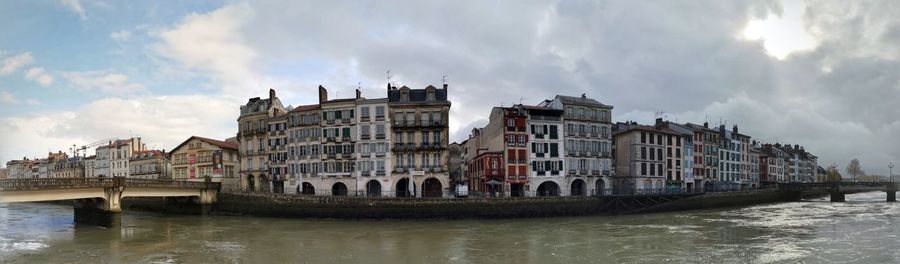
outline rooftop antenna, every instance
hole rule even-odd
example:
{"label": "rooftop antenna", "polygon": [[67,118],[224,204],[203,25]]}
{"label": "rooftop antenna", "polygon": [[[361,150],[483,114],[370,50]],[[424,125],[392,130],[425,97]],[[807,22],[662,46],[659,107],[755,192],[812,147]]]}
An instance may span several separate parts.
{"label": "rooftop antenna", "polygon": [[392,86],[391,79],[392,78],[391,74],[391,70],[389,68],[387,71],[387,81],[390,86]]}
{"label": "rooftop antenna", "polygon": [[445,84],[446,86],[447,82],[447,76],[446,74],[442,76],[442,84]]}
{"label": "rooftop antenna", "polygon": [[361,89],[361,81],[358,82],[358,87],[356,88]]}

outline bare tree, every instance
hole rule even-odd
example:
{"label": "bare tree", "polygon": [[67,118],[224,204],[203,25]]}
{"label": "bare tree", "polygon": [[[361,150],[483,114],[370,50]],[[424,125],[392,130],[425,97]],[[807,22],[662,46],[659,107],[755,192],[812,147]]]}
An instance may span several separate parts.
{"label": "bare tree", "polygon": [[865,176],[865,172],[862,168],[858,159],[852,159],[846,168],[847,173],[852,177],[851,179],[855,180],[859,176]]}

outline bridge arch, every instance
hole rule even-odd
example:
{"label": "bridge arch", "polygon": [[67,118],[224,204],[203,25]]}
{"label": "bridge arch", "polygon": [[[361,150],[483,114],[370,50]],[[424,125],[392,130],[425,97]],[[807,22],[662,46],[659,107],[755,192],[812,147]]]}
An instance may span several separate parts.
{"label": "bridge arch", "polygon": [[409,178],[402,178],[397,181],[395,191],[395,196],[398,197],[410,197],[415,193],[416,189],[416,187],[414,183],[413,185],[413,193],[409,193],[409,186],[410,182]]}

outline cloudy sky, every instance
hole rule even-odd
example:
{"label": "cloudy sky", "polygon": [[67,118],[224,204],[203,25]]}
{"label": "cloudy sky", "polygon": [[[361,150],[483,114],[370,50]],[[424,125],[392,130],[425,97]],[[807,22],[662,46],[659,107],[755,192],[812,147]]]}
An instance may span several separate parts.
{"label": "cloudy sky", "polygon": [[317,85],[325,85],[334,96],[349,97],[359,85],[367,98],[384,97],[389,68],[397,84],[418,88],[439,84],[445,74],[450,85],[452,140],[464,139],[472,127],[483,125],[491,106],[538,102],[555,94],[586,95],[615,106],[614,121],[635,120],[649,124],[660,111],[671,121],[735,125],[760,141],[800,144],[820,157],[820,165],[846,164],[850,158],[859,157],[866,171],[886,174],[888,161],[900,161],[900,44],[900,1],[379,1],[266,1],[262,2],[50,0],[44,1],[0,1],[0,148],[0,160],[41,156],[49,152],[116,137],[142,136],[150,147],[170,149],[191,135],[223,138],[235,135],[239,104],[254,96],[263,96],[274,87],[285,104],[307,104],[315,102]]}

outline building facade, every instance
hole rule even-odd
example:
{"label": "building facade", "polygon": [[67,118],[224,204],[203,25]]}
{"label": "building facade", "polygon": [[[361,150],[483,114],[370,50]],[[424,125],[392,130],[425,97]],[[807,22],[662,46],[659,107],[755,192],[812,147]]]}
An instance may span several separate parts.
{"label": "building facade", "polygon": [[113,177],[130,177],[130,169],[129,162],[133,153],[145,150],[145,148],[140,138],[130,138],[132,139],[117,140],[110,142],[108,146],[109,160],[109,175]]}
{"label": "building facade", "polygon": [[574,186],[575,193],[595,193],[596,184],[586,184],[586,182],[596,182],[601,179],[605,182],[610,182],[612,173],[612,146],[611,120],[612,106],[603,104],[582,94],[581,97],[577,97],[557,95],[554,99],[546,100],[537,106],[548,107],[565,111],[563,117],[565,136],[565,160],[564,164],[567,169],[564,194],[571,194]]}
{"label": "building facade", "polygon": [[32,168],[34,161],[27,158],[23,158],[22,160],[12,160],[6,163],[7,173],[7,178],[12,179],[25,179],[32,178]]}
{"label": "building facade", "polygon": [[172,167],[172,173],[171,178],[175,180],[200,181],[204,181],[208,179],[213,182],[221,182],[223,191],[233,192],[240,191],[246,191],[241,183],[238,172],[237,172],[240,167],[240,158],[238,152],[239,145],[235,142],[222,141],[203,137],[192,136],[173,149],[170,154]]}
{"label": "building facade", "polygon": [[357,169],[359,173],[357,180],[358,192],[368,197],[394,196],[384,187],[391,184],[392,174],[392,154],[390,150],[391,124],[388,112],[388,98],[366,99],[358,95],[356,102],[356,132],[358,140],[356,144],[357,156]]}
{"label": "building facade", "polygon": [[266,127],[269,118],[286,114],[286,111],[280,100],[276,95],[274,90],[270,89],[268,98],[264,99],[257,97],[249,99],[247,103],[240,106],[240,115],[237,120],[239,129],[237,140],[240,150],[240,168],[239,172],[241,191],[270,191],[272,182],[270,177],[267,163],[269,151],[267,145],[269,132]]}
{"label": "building facade", "polygon": [[[614,132],[614,137],[616,156],[616,172],[614,186],[614,193],[621,194],[635,194],[660,193],[665,191],[667,176],[667,164],[670,159],[668,153],[668,140],[671,135],[673,145],[684,143],[673,143],[681,140],[678,133],[661,124],[653,126],[641,125],[633,122],[617,123]],[[673,148],[672,154],[676,153]]]}
{"label": "building facade", "polygon": [[130,169],[130,178],[143,179],[157,179],[161,180],[168,179],[172,179],[172,164],[164,151],[156,150],[146,150],[133,153],[129,163]]}
{"label": "building facade", "polygon": [[[450,182],[447,168],[448,158],[447,148],[449,139],[449,111],[452,103],[447,99],[448,89],[446,83],[442,89],[429,86],[423,89],[412,89],[405,86],[399,88],[388,84],[388,107],[392,122],[391,130],[394,135],[391,139],[392,151],[395,167],[391,186],[397,195],[404,194],[408,196],[425,197],[447,197],[451,196],[450,187]],[[411,180],[414,186],[408,186]]]}
{"label": "building facade", "polygon": [[[566,178],[565,133],[563,119],[563,110],[548,107],[532,106],[518,106],[527,111],[527,126],[529,133],[530,149],[528,162],[531,166],[528,175],[529,186],[526,190],[527,196],[545,196],[560,195],[560,186],[565,186]],[[608,180],[601,177],[592,182],[586,183],[594,186],[593,193],[582,192],[581,195],[606,193],[610,191],[611,185]],[[573,188],[584,192],[584,188]],[[580,185],[579,181],[573,184]]]}
{"label": "building facade", "polygon": [[719,132],[719,176],[715,188],[717,190],[736,190],[740,189],[742,182],[740,173],[741,173],[742,158],[741,155],[742,142],[735,125],[734,130],[726,130],[724,125],[720,125]]}
{"label": "building facade", "polygon": [[290,157],[288,163],[290,170],[290,175],[288,183],[287,193],[310,195],[316,195],[316,183],[320,177],[321,147],[320,139],[322,134],[321,123],[322,121],[321,116],[320,105],[311,105],[299,106],[291,110],[288,116],[288,129],[289,153]]}

